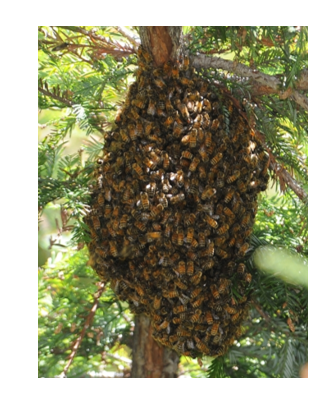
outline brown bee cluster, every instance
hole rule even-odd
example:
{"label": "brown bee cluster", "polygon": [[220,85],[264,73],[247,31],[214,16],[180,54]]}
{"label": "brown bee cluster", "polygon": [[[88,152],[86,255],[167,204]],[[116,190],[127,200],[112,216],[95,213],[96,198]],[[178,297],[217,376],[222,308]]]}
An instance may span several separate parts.
{"label": "brown bee cluster", "polygon": [[241,323],[247,314],[248,304],[247,290],[252,278],[246,271],[243,262],[257,209],[257,193],[266,189],[268,178],[268,157],[230,98],[220,90],[215,92],[208,81],[196,75],[187,58],[175,65],[168,63],[162,68],[153,68],[151,56],[140,48],[138,57],[139,67],[136,80],[131,86],[123,108],[116,118],[117,128],[105,137],[104,155],[97,170],[97,183],[92,194],[91,213],[85,218],[93,237],[89,247],[92,265],[101,279],[110,281],[115,292],[121,300],[127,300],[135,313],[145,313],[151,317],[154,329],[154,339],[184,355],[194,357],[202,355],[221,356],[241,333]]}

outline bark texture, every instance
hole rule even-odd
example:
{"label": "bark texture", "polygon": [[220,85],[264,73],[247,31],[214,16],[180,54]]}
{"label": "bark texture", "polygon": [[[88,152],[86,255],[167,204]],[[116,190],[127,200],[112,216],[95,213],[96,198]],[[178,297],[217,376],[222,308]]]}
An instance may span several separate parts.
{"label": "bark texture", "polygon": [[[131,378],[176,378],[179,360],[179,357],[177,353],[156,343],[152,337],[152,329],[150,319],[144,315],[135,316],[135,325],[133,346],[132,353],[132,363]],[[173,27],[148,26],[150,27],[140,27],[141,45],[152,54],[154,61],[157,66],[162,66],[166,62],[170,60],[174,61],[178,56],[181,51],[182,27],[179,26]]]}
{"label": "bark texture", "polygon": [[142,46],[152,54],[154,61],[157,66],[163,66],[165,62],[177,60],[181,51],[182,43],[182,26],[143,26],[139,27],[141,42]]}
{"label": "bark texture", "polygon": [[144,315],[135,316],[135,325],[131,377],[134,378],[176,378],[179,360],[178,355],[173,351],[162,347],[157,344],[152,337],[152,329],[150,319]]}

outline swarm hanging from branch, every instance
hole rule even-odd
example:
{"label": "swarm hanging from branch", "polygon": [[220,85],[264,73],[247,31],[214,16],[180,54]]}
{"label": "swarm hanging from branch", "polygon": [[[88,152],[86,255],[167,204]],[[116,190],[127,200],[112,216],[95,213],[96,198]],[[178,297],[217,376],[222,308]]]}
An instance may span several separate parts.
{"label": "swarm hanging from branch", "polygon": [[161,68],[155,68],[150,54],[140,46],[137,79],[131,86],[123,108],[116,119],[117,128],[106,136],[104,151],[97,173],[97,184],[92,197],[92,210],[86,221],[90,228],[93,239],[89,246],[92,264],[101,279],[110,281],[119,298],[129,301],[131,309],[136,313],[145,313],[151,317],[155,330],[153,335],[160,343],[188,356],[207,355],[215,356],[223,354],[241,333],[240,326],[248,311],[248,288],[252,277],[246,272],[243,260],[249,246],[249,238],[257,209],[256,195],[267,187],[269,158],[255,137],[253,131],[229,98],[206,80],[196,75],[187,58],[181,64],[168,62]]}

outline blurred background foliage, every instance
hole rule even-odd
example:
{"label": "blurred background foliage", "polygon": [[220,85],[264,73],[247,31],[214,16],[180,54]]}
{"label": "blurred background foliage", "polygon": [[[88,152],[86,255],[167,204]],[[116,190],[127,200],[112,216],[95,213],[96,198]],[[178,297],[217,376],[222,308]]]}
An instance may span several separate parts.
{"label": "blurred background foliage", "polygon": [[[76,341],[85,326],[86,332],[67,373],[67,377],[130,377],[132,338],[134,327],[133,317],[126,303],[118,301],[111,289],[107,287],[99,299],[98,307],[91,320],[87,321],[99,287],[98,278],[88,263],[89,257],[85,244],[90,240],[87,229],[82,219],[87,209],[94,168],[103,146],[105,132],[113,128],[113,120],[134,77],[136,67],[135,48],[139,40],[136,27],[40,26],[38,30],[39,60],[38,166],[39,188],[38,194],[39,250],[39,345],[38,349],[39,377],[55,377],[62,373]],[[307,361],[308,297],[307,282],[295,279],[298,264],[307,266],[308,246],[308,202],[306,197],[301,201],[283,182],[274,171],[268,190],[259,197],[259,207],[247,262],[248,268],[253,277],[250,289],[253,300],[242,338],[232,346],[226,355],[217,359],[205,358],[201,366],[199,361],[181,357],[178,377],[298,377],[300,367]],[[284,89],[294,86],[302,71],[308,68],[307,28],[294,26],[270,27],[224,27],[183,27],[184,38],[191,54],[210,54],[239,62],[281,79]],[[200,74],[222,83],[233,92],[238,99],[253,102],[257,128],[266,136],[266,144],[281,165],[306,188],[308,163],[307,112],[288,99],[282,100],[276,95],[261,95],[254,99],[249,81],[223,71],[203,70]],[[278,258],[274,266],[254,257],[268,246]],[[291,280],[284,280],[276,272],[278,267],[284,265],[292,271]],[[290,253],[282,254],[283,249]]]}

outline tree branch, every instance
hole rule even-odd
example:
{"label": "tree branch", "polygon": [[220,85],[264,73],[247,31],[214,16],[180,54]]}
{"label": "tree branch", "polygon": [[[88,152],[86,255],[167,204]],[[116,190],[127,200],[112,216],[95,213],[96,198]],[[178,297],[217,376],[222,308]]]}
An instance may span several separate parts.
{"label": "tree branch", "polygon": [[67,106],[70,107],[74,104],[72,102],[66,99],[56,95],[40,87],[38,87],[38,90],[43,94],[61,102]]}
{"label": "tree branch", "polygon": [[266,322],[270,323],[271,321],[271,319],[269,315],[265,312],[263,310],[257,301],[253,300],[251,302],[260,315],[264,318]]}
{"label": "tree branch", "polygon": [[119,26],[115,26],[116,30],[122,35],[126,38],[127,38],[130,43],[137,49],[140,43],[133,37],[131,35],[127,30],[126,28]]}
{"label": "tree branch", "polygon": [[[274,160],[273,161],[272,158],[270,163],[269,168],[274,171],[277,176],[282,179],[285,184],[302,200],[306,200],[307,199],[307,195],[303,188],[300,185],[290,174],[287,170]],[[272,154],[273,158],[275,157]]]}
{"label": "tree branch", "polygon": [[94,295],[95,301],[86,320],[83,328],[73,347],[68,361],[59,377],[62,378],[66,377],[66,374],[69,368],[72,363],[78,349],[84,337],[86,331],[89,327],[91,324],[98,306],[99,299],[105,289],[106,282],[101,282],[103,283],[99,283],[99,288],[98,292]]}
{"label": "tree branch", "polygon": [[[207,68],[222,69],[236,74],[242,77],[249,77],[253,82],[262,87],[266,87],[267,93],[271,92],[279,95],[282,100],[290,97],[300,106],[306,110],[308,110],[308,98],[296,90],[290,89],[283,91],[280,90],[281,86],[281,82],[277,77],[268,75],[251,68],[243,64],[227,60],[217,57],[213,57],[205,55],[198,55],[190,58],[192,65],[196,68]],[[299,80],[300,89],[306,85],[308,88],[308,80],[307,82],[308,72],[304,71]]]}

